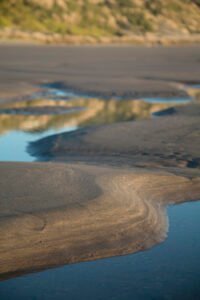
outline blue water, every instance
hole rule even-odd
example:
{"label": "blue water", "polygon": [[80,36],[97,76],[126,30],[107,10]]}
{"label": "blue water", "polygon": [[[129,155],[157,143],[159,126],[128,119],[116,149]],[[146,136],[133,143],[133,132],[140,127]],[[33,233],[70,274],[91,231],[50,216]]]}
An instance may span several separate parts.
{"label": "blue water", "polygon": [[200,89],[200,84],[189,84],[191,85],[186,85],[189,86],[190,88],[199,89]]}
{"label": "blue water", "polygon": [[[68,131],[76,130],[78,126],[70,127],[63,126],[60,130],[52,129],[47,129],[42,133],[23,132],[22,130],[10,130],[8,133],[0,135],[0,161],[33,161],[33,158],[26,152],[26,148],[29,142],[54,134],[63,132]],[[55,100],[54,97],[58,100],[64,99],[68,100],[73,98],[80,97],[80,94],[76,93],[75,91],[65,90],[61,83],[53,83],[51,84],[44,84],[40,87],[44,90],[41,92],[32,94],[30,97],[33,101],[39,99],[44,96],[48,99]],[[159,98],[154,97],[152,98],[144,98],[143,100],[150,103],[176,103],[183,104],[192,101],[192,97],[181,97],[179,98],[175,97],[167,98],[157,97]],[[20,108],[16,113],[16,109],[12,110],[11,108],[8,109],[7,114],[11,113],[21,115],[27,115],[27,117],[31,114],[31,107],[29,102],[27,107],[29,107],[30,111],[23,111],[23,107],[20,111]],[[166,115],[166,111],[153,113],[153,116],[159,116]],[[81,96],[85,98],[90,97],[86,94]],[[4,119],[0,125],[0,126],[4,127]],[[6,109],[4,109],[4,114],[6,114]],[[67,113],[63,109],[63,114]],[[72,109],[69,113],[74,113]],[[55,123],[53,127],[56,128],[56,124]],[[79,107],[75,109],[80,109]],[[11,122],[11,119],[8,121]]]}
{"label": "blue water", "polygon": [[77,127],[75,126],[66,126],[68,127],[63,127],[60,129],[51,129],[44,131],[46,132],[40,132],[34,133],[19,131],[11,131],[3,135],[0,135],[0,161],[22,161],[27,162],[34,161],[34,159],[26,150],[28,143],[47,136],[50,135],[69,131],[73,131],[77,129]]}
{"label": "blue water", "polygon": [[[51,97],[60,98],[77,98],[83,95],[80,95],[72,91],[63,90],[51,88],[50,88],[42,95],[44,95],[51,98]],[[88,96],[83,97],[85,98]]]}
{"label": "blue water", "polygon": [[[179,299],[188,300],[200,300],[200,202],[172,206],[168,209],[170,221],[170,228],[169,235],[166,241],[158,245],[147,251],[125,256],[99,260],[91,262],[65,266],[0,282],[0,300],[8,300],[12,299],[21,300],[58,300],[62,299],[77,300],[135,300],[175,300]],[[49,129],[42,132],[35,132],[11,131],[5,134],[0,135],[0,161],[32,161],[35,159],[26,152],[26,148],[29,142],[53,134],[69,131],[76,130],[77,126],[69,127],[70,126],[59,129]],[[146,98],[145,101],[152,103],[178,103],[185,103],[190,102],[193,98],[188,97],[184,98]],[[66,95],[64,91],[51,87],[49,93],[49,97],[75,97],[78,95]]]}
{"label": "blue water", "polygon": [[59,300],[63,299],[78,300],[82,299],[87,300],[147,300],[200,300],[200,237],[200,202],[195,202],[170,207],[168,210],[170,222],[169,236],[165,242],[147,251],[125,256],[66,266],[20,277],[6,281],[0,283],[0,300],[7,300],[14,299],[17,300],[43,300],[48,299]]}
{"label": "blue water", "polygon": [[76,98],[80,98],[80,97],[85,99],[90,98],[91,98],[95,95],[89,95],[88,93],[84,93],[77,91],[76,91],[73,89],[66,88],[66,86],[59,82],[54,82],[52,83],[45,83],[40,85],[40,89],[41,87],[43,90],[42,94],[48,97],[59,98],[69,98],[71,99]]}
{"label": "blue water", "polygon": [[147,97],[143,98],[144,101],[148,103],[164,103],[181,104],[186,104],[192,101],[193,99],[194,98],[187,96],[189,97],[169,97],[171,98],[163,97]]}

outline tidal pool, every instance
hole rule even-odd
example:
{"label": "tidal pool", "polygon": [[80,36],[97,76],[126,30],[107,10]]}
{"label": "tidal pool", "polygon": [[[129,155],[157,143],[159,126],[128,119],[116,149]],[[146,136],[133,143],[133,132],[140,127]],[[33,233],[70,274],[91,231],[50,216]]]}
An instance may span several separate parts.
{"label": "tidal pool", "polygon": [[141,119],[146,119],[152,116],[161,116],[167,113],[172,115],[173,111],[172,105],[184,105],[193,98],[168,98],[170,99],[160,98],[130,99],[119,100],[113,99],[92,98],[87,95],[80,95],[76,93],[62,89],[62,85],[50,85],[46,84],[41,86],[44,91],[35,93],[27,99],[18,100],[8,104],[0,104],[0,161],[33,161],[32,157],[26,152],[26,148],[29,142],[33,141],[46,136],[67,131],[75,130],[82,127],[106,124],[125,121],[131,121]]}
{"label": "tidal pool", "polygon": [[64,132],[73,131],[77,129],[76,126],[69,126],[59,129],[50,129],[43,132],[29,133],[31,132],[15,131],[15,130],[8,132],[1,136],[0,134],[0,161],[22,161],[27,162],[34,161],[34,158],[26,151],[27,145],[30,142],[36,140],[36,139],[45,137],[45,136]]}
{"label": "tidal pool", "polygon": [[164,97],[145,97],[144,100],[145,102],[150,103],[163,103],[180,104],[186,104],[192,101],[192,98],[188,96],[189,97],[172,97],[168,98]]}

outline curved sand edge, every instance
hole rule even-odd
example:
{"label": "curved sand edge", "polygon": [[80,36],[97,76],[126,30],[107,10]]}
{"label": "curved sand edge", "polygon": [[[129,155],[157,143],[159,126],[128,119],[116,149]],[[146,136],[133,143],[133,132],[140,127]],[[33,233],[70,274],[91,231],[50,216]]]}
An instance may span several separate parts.
{"label": "curved sand edge", "polygon": [[0,195],[1,203],[0,208],[1,214],[0,241],[1,245],[0,256],[0,278],[5,278],[58,265],[79,262],[117,255],[122,255],[146,249],[164,240],[167,230],[167,221],[165,213],[165,208],[167,204],[180,202],[188,200],[198,200],[200,193],[200,178],[187,178],[180,175],[175,175],[168,172],[134,168],[129,170],[109,167],[55,163],[0,163]]}
{"label": "curved sand edge", "polygon": [[170,168],[174,167],[199,170],[200,162],[200,145],[199,141],[200,135],[199,117],[200,113],[200,105],[197,103],[182,107],[177,107],[174,115],[134,122],[125,122],[93,128],[80,129],[74,132],[55,135],[30,143],[28,150],[30,154],[40,160],[62,161],[69,162],[73,160],[99,164],[120,165],[131,167],[139,166],[142,167],[164,167]]}
{"label": "curved sand edge", "polygon": [[[0,255],[0,277],[4,278],[59,265],[130,253],[146,249],[164,240],[167,230],[167,219],[165,213],[165,205],[200,199],[200,184],[199,157],[200,149],[199,140],[200,134],[199,121],[200,105],[194,104],[183,108],[176,108],[176,115],[139,122],[127,122],[52,136],[33,143],[29,146],[29,151],[38,158],[55,161],[47,163],[0,163],[0,240],[1,244]],[[72,164],[72,160],[76,160],[76,164]]]}

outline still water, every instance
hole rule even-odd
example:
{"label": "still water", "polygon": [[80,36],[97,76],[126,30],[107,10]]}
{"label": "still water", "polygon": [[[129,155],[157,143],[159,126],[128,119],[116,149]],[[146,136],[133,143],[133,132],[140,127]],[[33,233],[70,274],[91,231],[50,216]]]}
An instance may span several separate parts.
{"label": "still water", "polygon": [[29,299],[38,300],[50,299],[59,300],[63,299],[78,300],[84,299],[109,300],[173,300],[200,300],[200,240],[199,236],[200,220],[200,202],[188,203],[170,207],[168,210],[170,226],[168,238],[161,244],[149,250],[130,255],[106,259],[66,266],[20,277],[6,281],[0,283],[0,300],[27,300]]}
{"label": "still water", "polygon": [[60,129],[50,129],[40,133],[40,132],[35,134],[28,132],[16,131],[12,131],[3,135],[4,136],[0,136],[0,161],[22,161],[27,162],[34,161],[34,158],[30,156],[28,152],[26,151],[27,145],[29,142],[34,141],[37,139],[45,137],[48,135],[56,134],[64,132],[73,131],[77,129],[77,127],[75,126],[68,126]]}
{"label": "still water", "polygon": [[[83,299],[114,300],[161,300],[168,299],[173,300],[177,299],[194,300],[200,299],[200,240],[199,236],[200,220],[200,202],[195,202],[169,207],[168,211],[170,224],[168,238],[161,244],[154,247],[150,250],[130,255],[65,266],[0,282],[0,300],[8,300],[13,299],[20,300],[61,299],[78,300]],[[35,160],[27,153],[26,148],[29,142],[52,134],[75,130],[80,127],[111,123],[122,121],[150,118],[158,111],[165,110],[171,113],[171,104],[176,105],[188,103],[192,99],[173,99],[169,102],[162,98],[152,99],[119,101],[115,99],[103,99],[83,97],[57,90],[48,90],[36,95],[30,99],[0,106],[0,161],[31,161]],[[56,109],[63,106],[70,109],[70,113],[56,114]],[[82,106],[84,110],[71,109]],[[32,108],[37,109],[37,115],[32,112]],[[44,113],[47,107],[50,114]]]}
{"label": "still water", "polygon": [[114,98],[109,99],[93,98],[86,95],[81,95],[60,89],[56,86],[43,85],[41,91],[33,94],[27,99],[17,100],[7,104],[5,103],[0,105],[0,161],[33,161],[33,158],[28,154],[26,150],[28,143],[49,135],[60,133],[66,131],[72,131],[82,127],[105,124],[142,119],[174,113],[172,106],[183,105],[194,100],[190,97],[174,98],[160,98],[129,99],[117,100]]}

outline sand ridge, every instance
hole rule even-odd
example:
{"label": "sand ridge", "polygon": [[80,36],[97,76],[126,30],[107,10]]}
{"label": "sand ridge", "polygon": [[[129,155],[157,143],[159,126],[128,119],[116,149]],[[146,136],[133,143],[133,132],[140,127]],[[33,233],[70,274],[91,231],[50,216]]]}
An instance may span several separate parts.
{"label": "sand ridge", "polygon": [[0,218],[1,222],[0,233],[1,248],[0,253],[0,278],[7,278],[12,276],[68,263],[72,263],[125,254],[147,249],[164,240],[166,236],[168,225],[166,214],[166,205],[192,200],[198,200],[200,196],[199,147],[199,122],[197,112],[199,108],[198,104],[194,104],[187,110],[179,108],[176,115],[140,122],[127,122],[90,129],[84,129],[69,133],[60,134],[45,138],[30,144],[29,151],[36,157],[50,162],[18,163],[0,163]]}
{"label": "sand ridge", "polygon": [[150,167],[186,167],[199,169],[200,160],[199,156],[200,150],[200,145],[199,140],[200,136],[199,119],[200,107],[197,103],[186,106],[188,108],[176,108],[176,115],[134,122],[124,122],[95,128],[81,129],[74,132],[55,135],[39,140],[30,144],[28,148],[29,153],[40,160],[63,161],[86,161],[89,163],[104,163],[109,164]]}
{"label": "sand ridge", "polygon": [[[71,165],[60,163],[0,163],[1,213],[1,222],[0,237],[1,243],[0,258],[0,270],[1,278],[7,278],[15,275],[68,263],[72,263],[117,255],[122,255],[146,249],[165,239],[168,226],[165,210],[166,204],[198,199],[200,191],[200,179],[190,179],[163,171],[133,169],[131,170],[81,164]],[[16,179],[12,181],[12,192],[3,194],[6,187],[12,176]],[[55,181],[56,177],[58,179],[56,193],[51,193],[56,189]],[[13,170],[18,174],[17,179],[13,174]],[[22,189],[21,181],[26,188]],[[41,176],[38,175],[39,168]]]}

